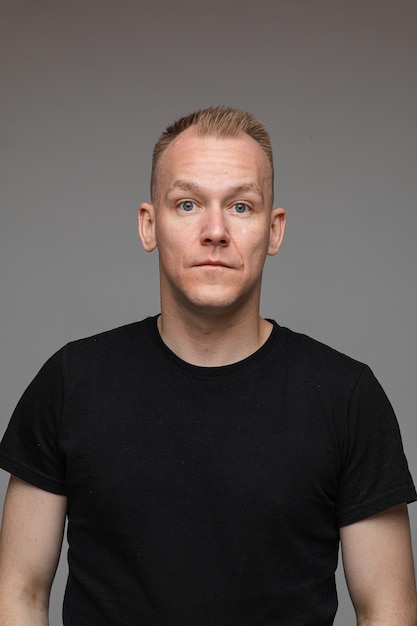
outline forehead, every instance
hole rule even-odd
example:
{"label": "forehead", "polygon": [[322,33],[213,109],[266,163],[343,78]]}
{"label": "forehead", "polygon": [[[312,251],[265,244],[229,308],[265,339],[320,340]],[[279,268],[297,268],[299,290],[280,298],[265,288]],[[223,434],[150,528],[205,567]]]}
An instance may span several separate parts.
{"label": "forehead", "polygon": [[192,176],[190,177],[200,179],[211,177],[220,179],[226,176],[239,179],[254,179],[260,184],[271,179],[270,172],[270,165],[266,156],[259,144],[247,134],[242,133],[234,137],[219,137],[212,135],[199,135],[194,128],[189,128],[181,133],[168,147],[161,156],[158,166],[158,182],[163,185],[173,178]]}

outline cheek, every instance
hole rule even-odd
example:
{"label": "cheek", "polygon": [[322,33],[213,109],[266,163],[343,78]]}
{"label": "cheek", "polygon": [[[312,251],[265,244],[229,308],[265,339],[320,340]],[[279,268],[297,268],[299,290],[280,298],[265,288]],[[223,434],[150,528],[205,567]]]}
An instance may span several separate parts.
{"label": "cheek", "polygon": [[243,226],[239,235],[239,242],[238,244],[242,251],[245,250],[248,256],[252,255],[256,257],[266,255],[269,244],[269,232],[265,229],[260,232],[259,229],[253,229]]}
{"label": "cheek", "polygon": [[156,234],[156,240],[159,256],[159,262],[166,272],[171,273],[175,273],[183,264],[184,257],[187,251],[187,241],[185,244],[183,239],[180,239],[179,235],[172,231],[168,231],[164,229],[160,229]]}
{"label": "cheek", "polygon": [[195,230],[194,222],[190,224],[190,220],[186,219],[164,219],[159,222],[157,221],[155,225],[155,234],[158,245],[162,247],[175,247],[179,248],[187,246]]}
{"label": "cheek", "polygon": [[160,252],[164,255],[172,250],[175,250],[177,243],[177,238],[175,235],[173,230],[166,226],[157,225],[155,229],[155,234],[157,246]]}

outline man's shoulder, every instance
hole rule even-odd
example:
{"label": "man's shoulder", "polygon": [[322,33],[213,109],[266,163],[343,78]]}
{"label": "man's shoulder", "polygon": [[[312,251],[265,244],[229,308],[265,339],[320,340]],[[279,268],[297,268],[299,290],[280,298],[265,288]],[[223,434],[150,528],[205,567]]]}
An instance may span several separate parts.
{"label": "man's shoulder", "polygon": [[143,332],[146,332],[146,326],[152,323],[153,317],[148,317],[142,320],[133,322],[99,332],[89,336],[79,338],[69,342],[68,345],[73,347],[112,343],[116,343],[122,341],[126,338],[131,338],[139,335]]}
{"label": "man's shoulder", "polygon": [[321,341],[306,334],[300,333],[285,327],[280,327],[283,336],[287,358],[293,361],[297,361],[298,365],[313,368],[317,372],[322,372],[333,373],[338,376],[350,373],[356,377],[367,367],[364,363],[341,351]]}
{"label": "man's shoulder", "polygon": [[115,360],[126,357],[129,353],[134,352],[136,354],[143,351],[148,333],[148,329],[153,325],[155,318],[149,317],[139,321],[130,323],[89,336],[77,339],[69,342],[59,350],[53,358],[57,356],[65,362],[71,362],[88,363],[93,364],[93,363],[110,357]]}

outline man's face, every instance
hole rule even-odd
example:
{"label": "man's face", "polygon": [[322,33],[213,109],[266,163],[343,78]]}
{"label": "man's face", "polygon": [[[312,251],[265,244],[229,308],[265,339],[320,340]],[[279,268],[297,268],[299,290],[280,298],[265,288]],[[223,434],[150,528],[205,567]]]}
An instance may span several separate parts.
{"label": "man's face", "polygon": [[183,312],[187,309],[202,313],[224,313],[254,307],[258,309],[263,266],[267,254],[274,254],[278,251],[284,231],[285,214],[282,209],[271,210],[271,182],[269,162],[257,142],[245,134],[232,138],[217,138],[213,136],[199,136],[191,127],[177,137],[162,154],[158,167],[157,191],[154,205],[142,204],[139,215],[139,231],[145,249],[150,251],[157,247],[159,251],[162,310]]}

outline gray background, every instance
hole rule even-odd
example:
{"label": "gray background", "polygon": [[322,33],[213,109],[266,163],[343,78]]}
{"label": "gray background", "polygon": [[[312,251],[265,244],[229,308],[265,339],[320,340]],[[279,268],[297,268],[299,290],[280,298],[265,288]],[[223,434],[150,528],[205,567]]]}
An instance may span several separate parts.
{"label": "gray background", "polygon": [[[416,113],[417,5],[415,0],[213,0],[208,4],[189,0],[140,2],[135,0],[1,0],[1,216],[0,425],[3,430],[20,395],[46,358],[65,342],[127,323],[158,311],[157,257],[143,252],[137,239],[136,214],[139,203],[147,199],[151,149],[161,130],[177,116],[210,104],[234,105],[252,111],[268,125],[274,143],[277,172],[276,202],[288,210],[287,238],[279,255],[267,261],[262,313],[370,364],[385,388],[398,415],[411,470],[417,476],[415,407],[417,403],[416,177]],[[60,607],[65,578],[65,555],[52,594],[51,625],[61,624]],[[340,571],[340,609],[335,624],[342,626],[355,623]],[[417,536],[417,508],[410,507],[413,536]],[[0,497],[4,494],[8,477],[2,472]]]}

